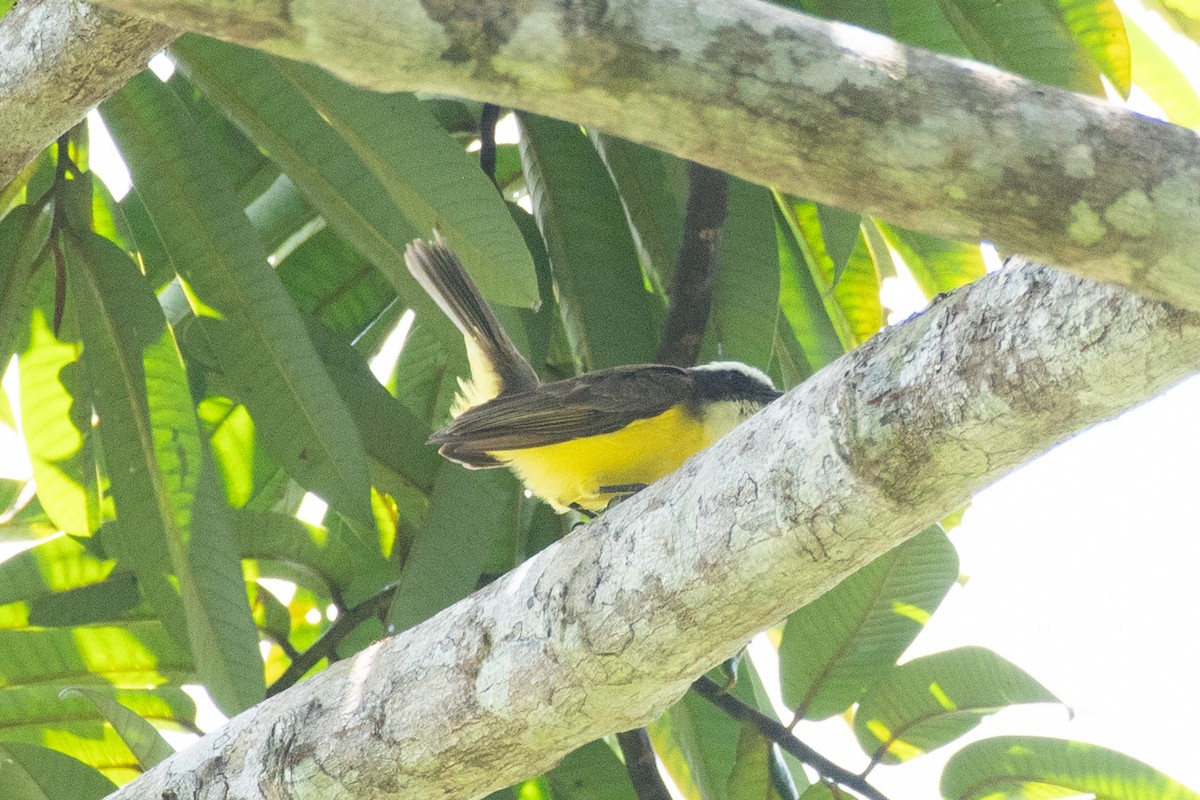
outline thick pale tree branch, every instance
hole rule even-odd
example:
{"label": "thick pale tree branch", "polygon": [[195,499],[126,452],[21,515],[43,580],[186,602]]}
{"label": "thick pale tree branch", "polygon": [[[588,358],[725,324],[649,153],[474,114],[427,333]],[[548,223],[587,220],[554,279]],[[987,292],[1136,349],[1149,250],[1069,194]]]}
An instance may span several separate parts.
{"label": "thick pale tree branch", "polygon": [[832,364],[680,470],[431,620],[362,652],[254,708],[117,792],[113,798],[454,798],[471,798],[545,770],[569,750],[591,739],[646,723],[680,695],[698,674],[735,652],[748,638],[966,500],[974,491],[1074,433],[1157,394],[1200,367],[1200,316],[1051,270],[1026,266],[992,275],[948,297]]}
{"label": "thick pale tree branch", "polygon": [[787,191],[951,238],[991,240],[1007,251],[1039,257],[1086,277],[1112,282],[1200,311],[1200,271],[1194,268],[1194,243],[1200,240],[1200,141],[1192,132],[978,65],[938,56],[848,26],[824,22],[757,0],[550,0],[455,2],[344,0],[245,3],[240,0],[100,0],[111,7],[327,67],[351,82],[376,89],[441,91],[573,120]]}
{"label": "thick pale tree branch", "polygon": [[24,0],[0,20],[0,188],[9,182],[47,145],[146,66],[149,57],[166,46],[178,35],[178,31],[146,20],[71,0]]}

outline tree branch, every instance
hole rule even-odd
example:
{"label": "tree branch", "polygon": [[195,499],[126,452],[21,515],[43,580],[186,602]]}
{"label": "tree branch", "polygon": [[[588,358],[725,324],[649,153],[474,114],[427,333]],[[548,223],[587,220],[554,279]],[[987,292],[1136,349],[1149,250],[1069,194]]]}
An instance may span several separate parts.
{"label": "tree branch", "polygon": [[217,780],[227,800],[278,796],[368,798],[474,797],[546,770],[566,752],[599,736],[645,724],[681,695],[696,677],[740,648],[750,637],[965,501],[971,493],[1080,430],[1143,401],[1200,368],[1200,316],[1044,269],[1027,267],[995,273],[939,301],[924,313],[878,336],[817,374],[676,472],[425,623],[362,651],[250,710],[115,793],[114,798],[194,796]]}
{"label": "tree branch", "polygon": [[565,4],[552,0],[485,0],[465,6],[404,0],[381,5],[367,0],[276,4],[235,0],[101,0],[114,8],[321,65],[352,82],[374,89],[441,91],[579,122],[789,192],[950,238],[993,241],[1003,250],[1041,257],[1083,276],[1128,286],[1139,292],[1200,311],[1200,275],[1191,258],[1200,233],[1200,140],[1193,132],[983,66],[932,54],[843,24],[825,22],[759,0],[614,0]]}
{"label": "tree branch", "polygon": [[658,363],[689,367],[694,365],[699,355],[711,310],[719,244],[728,208],[728,175],[693,162],[688,165],[689,189],[679,253],[668,292],[669,309],[656,359]]}
{"label": "tree branch", "polygon": [[831,761],[801,741],[785,726],[747,705],[727,692],[707,676],[701,676],[690,688],[737,721],[749,721],[766,737],[803,763],[813,768],[821,778],[843,786],[870,800],[889,800],[886,796],[867,782],[863,776],[855,774]]}
{"label": "tree branch", "polygon": [[180,31],[84,3],[62,0],[18,3],[0,22],[0,188],[13,179],[44,147],[85,116],[88,110],[110,95],[146,65],[148,58],[174,40]]}
{"label": "tree branch", "polygon": [[630,731],[616,733],[616,737],[624,757],[626,769],[638,800],[671,800],[671,795],[658,771],[656,757],[647,731],[643,726]]}

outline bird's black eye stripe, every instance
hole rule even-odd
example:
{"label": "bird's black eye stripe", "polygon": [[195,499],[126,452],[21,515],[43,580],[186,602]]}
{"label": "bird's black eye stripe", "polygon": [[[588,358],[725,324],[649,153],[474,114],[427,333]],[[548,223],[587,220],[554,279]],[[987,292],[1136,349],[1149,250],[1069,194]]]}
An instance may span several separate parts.
{"label": "bird's black eye stripe", "polygon": [[765,404],[777,399],[782,393],[762,380],[739,370],[733,369],[695,369],[689,371],[694,383],[698,397],[709,401],[743,400]]}

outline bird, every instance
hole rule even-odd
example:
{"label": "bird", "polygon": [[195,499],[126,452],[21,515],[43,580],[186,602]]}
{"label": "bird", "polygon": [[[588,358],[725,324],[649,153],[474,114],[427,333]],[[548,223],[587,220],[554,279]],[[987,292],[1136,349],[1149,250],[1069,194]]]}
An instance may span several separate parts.
{"label": "bird", "polygon": [[509,467],[529,491],[563,514],[573,510],[591,518],[668,474],[783,394],[761,370],[739,362],[725,361],[687,368],[661,364],[626,365],[592,371],[570,378],[543,383],[500,324],[454,252],[436,231],[432,240],[415,240],[406,247],[405,260],[410,273],[465,337],[471,378],[459,378],[460,390],[451,409],[452,422],[428,437],[443,457],[472,469]]}

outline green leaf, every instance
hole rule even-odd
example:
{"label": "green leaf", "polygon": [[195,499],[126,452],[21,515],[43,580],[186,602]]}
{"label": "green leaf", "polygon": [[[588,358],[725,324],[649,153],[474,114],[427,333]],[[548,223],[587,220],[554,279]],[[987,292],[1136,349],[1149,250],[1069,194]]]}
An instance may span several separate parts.
{"label": "green leaf", "polygon": [[40,265],[38,303],[24,319],[29,326],[27,343],[18,355],[21,419],[21,427],[40,501],[48,517],[59,530],[78,535],[89,535],[100,525],[100,497],[97,485],[97,470],[91,442],[91,391],[79,359],[82,351],[75,325],[74,304],[67,305],[62,328],[57,335],[52,328],[55,288],[52,278],[53,259]]}
{"label": "green leaf", "polygon": [[803,11],[829,19],[839,20],[858,26],[886,34],[890,32],[891,22],[888,4],[885,0],[798,0],[786,0],[787,4],[794,7],[799,5]]}
{"label": "green leaf", "polygon": [[446,344],[458,342],[462,338],[404,267],[405,243],[430,232],[420,230],[400,213],[388,192],[338,132],[331,127],[277,68],[275,62],[258,52],[187,33],[174,42],[170,51],[177,65],[202,92],[255,141],[280,166],[333,229],[350,242],[384,274],[403,300]]}
{"label": "green leaf", "polygon": [[780,283],[780,307],[787,322],[807,361],[809,375],[842,355],[845,351],[842,335],[831,317],[820,289],[814,280],[802,240],[798,235],[798,229],[790,213],[776,207],[776,233],[781,272]]}
{"label": "green leaf", "polygon": [[826,251],[816,203],[782,198],[784,212],[787,216],[803,252],[814,282],[824,302],[827,313],[838,331],[844,346],[848,349],[863,343],[881,328],[884,322],[882,305],[879,296],[881,282],[880,271],[860,231],[845,267],[839,277],[833,260]]}
{"label": "green leaf", "polygon": [[135,621],[115,625],[43,630],[0,630],[0,685],[38,684],[60,687],[83,684],[104,684],[124,688],[144,688],[170,681],[181,683],[195,678],[192,661],[180,649],[158,621]]}
{"label": "green leaf", "polygon": [[1084,51],[1099,70],[1111,81],[1123,98],[1128,98],[1131,86],[1131,52],[1122,16],[1115,0],[1043,0],[1044,5],[1057,15],[1075,41]]}
{"label": "green leaf", "polygon": [[987,272],[979,244],[955,242],[893,226],[873,218],[871,223],[875,225],[890,247],[896,250],[908,270],[927,299],[963,286],[983,276]]}
{"label": "green leaf", "polygon": [[737,360],[765,369],[769,366],[779,316],[780,266],[772,215],[773,201],[770,190],[730,177],[727,216],[718,251],[711,325],[718,350],[710,355],[713,360]]}
{"label": "green leaf", "polygon": [[[32,206],[18,206],[0,221],[0,374],[7,365],[12,355],[21,349],[22,341],[27,332],[28,317],[33,303],[31,273],[49,239],[51,215],[47,209],[40,210]],[[49,262],[42,261],[40,268],[49,268]]]}
{"label": "green leaf", "polygon": [[1124,22],[1132,54],[1132,80],[1140,88],[1161,108],[1171,122],[1190,128],[1200,127],[1200,98],[1187,76],[1135,20],[1127,17]]}
{"label": "green leaf", "polygon": [[736,763],[736,751],[740,725],[693,692],[688,692],[661,717],[648,727],[650,738],[665,769],[686,800],[722,797]]}
{"label": "green leaf", "polygon": [[605,167],[590,140],[576,125],[530,114],[521,114],[521,153],[537,222],[545,240],[558,292],[559,305],[573,350],[585,370],[630,363],[651,363],[665,314],[661,301],[647,290],[620,200]]}
{"label": "green leaf", "polygon": [[[694,692],[689,692],[648,728],[653,745],[668,773],[688,798],[739,797],[747,796],[729,794],[732,781],[742,789],[770,784],[770,759],[762,758],[739,766],[739,747],[745,747],[743,725]],[[738,661],[738,678],[730,693],[749,706],[761,708],[755,689],[757,678],[746,658]],[[722,684],[728,681],[727,676],[714,669],[708,676]],[[765,712],[773,716],[768,703]]]}
{"label": "green leaf", "polygon": [[333,231],[328,229],[317,233],[300,245],[282,261],[276,271],[296,306],[304,313],[319,317],[329,328],[352,338],[357,338],[396,298],[396,292],[377,269]]}
{"label": "green leaf", "polygon": [[589,134],[616,187],[640,258],[656,278],[656,286],[659,292],[670,283],[681,245],[685,210],[679,199],[686,196],[688,183],[686,162],[673,156],[627,140],[592,130]]}
{"label": "green leaf", "polygon": [[788,617],[779,650],[781,687],[785,702],[803,719],[820,720],[838,714],[860,699],[865,691],[891,669],[958,578],[958,561],[954,549],[940,528],[932,527],[875,560]]}
{"label": "green leaf", "polygon": [[83,688],[70,688],[63,691],[61,697],[77,696],[86,699],[93,704],[113,727],[136,757],[142,769],[147,770],[174,754],[174,750],[151,724],[130,708],[121,703],[110,693],[95,689]]}
{"label": "green leaf", "polygon": [[987,649],[976,647],[964,647],[915,659],[897,667],[875,684],[862,699],[855,714],[854,727],[859,743],[875,762],[897,763],[911,759],[950,742],[972,729],[985,717],[1010,705],[1021,703],[1057,702],[1057,698],[1024,671]]}
{"label": "green leaf", "polygon": [[517,536],[517,506],[519,487],[515,477],[506,470],[469,471],[454,463],[447,462],[442,465],[434,484],[428,512],[404,563],[387,620],[388,634],[398,633],[421,622],[475,590],[484,572],[495,538]]}
{"label": "green leaf", "polygon": [[188,616],[191,643],[201,677],[215,702],[227,715],[232,716],[260,702],[265,696],[265,681],[257,631],[250,608],[233,529],[211,459],[204,453],[196,497],[192,536],[186,552],[186,569],[178,570]]}
{"label": "green leaf", "polygon": [[887,0],[892,22],[891,36],[901,42],[958,57],[971,57],[971,52],[952,26],[944,13],[942,0]]}
{"label": "green leaf", "polygon": [[[46,742],[51,731],[57,749],[98,768],[108,768],[129,763],[133,755],[125,744],[107,739],[104,719],[96,705],[77,694],[66,696],[64,691],[76,691],[78,687],[26,685],[0,688],[0,740],[38,744]],[[182,688],[166,686],[150,689],[115,688],[97,682],[86,689],[87,693],[103,698],[110,703],[117,703],[165,730],[195,732],[196,705]],[[102,744],[98,749],[92,745],[98,742]]]}
{"label": "green leaf", "polygon": [[267,486],[278,471],[278,465],[264,453],[255,436],[254,424],[245,406],[225,397],[210,396],[204,399],[197,408],[198,414],[208,431],[210,448],[224,485],[227,502],[231,507],[241,508]]}
{"label": "green leaf", "polygon": [[1054,798],[1088,794],[1099,800],[1197,800],[1200,795],[1134,758],[1100,746],[1074,741],[1028,736],[1002,736],[971,743],[950,757],[944,768],[940,785],[942,796],[948,800],[1019,800],[1023,798]]}
{"label": "green leaf", "polygon": [[137,606],[141,599],[134,576],[130,573],[118,573],[103,581],[34,598],[30,602],[28,623],[33,626],[59,627],[90,624],[117,620],[121,615]]}
{"label": "green leaf", "polygon": [[216,107],[184,77],[183,70],[177,68],[166,83],[183,104],[207,150],[228,177],[240,205],[246,206],[268,190],[279,175],[279,168]]}
{"label": "green leaf", "polygon": [[624,766],[612,749],[602,740],[597,740],[578,748],[563,758],[546,776],[555,800],[636,800],[637,796]]}
{"label": "green leaf", "polygon": [[861,219],[861,215],[835,207],[819,203],[815,204],[818,226],[825,251],[832,263],[833,268],[832,285],[836,287],[859,240]]}
{"label": "green leaf", "polygon": [[359,565],[355,558],[355,554],[342,539],[325,529],[307,524],[287,515],[246,509],[238,509],[231,512],[239,554],[245,558],[282,562],[301,567],[311,575],[319,578],[323,586],[314,588],[343,590],[349,586]]}
{"label": "green leaf", "polygon": [[350,521],[365,542],[372,545],[373,529],[365,457],[353,423],[306,335],[303,325],[225,179],[204,148],[178,99],[151,74],[143,71],[101,107],[105,120],[131,165],[133,177],[177,270],[192,292],[196,313],[223,318],[222,335],[209,338],[209,345],[254,418],[264,447],[302,484],[317,492]]}
{"label": "green leaf", "polygon": [[0,742],[0,800],[100,800],[118,788],[115,784],[95,769],[77,760],[50,749],[30,744]]}
{"label": "green leaf", "polygon": [[268,189],[246,206],[246,215],[267,252],[277,259],[282,259],[307,238],[306,234],[313,233],[319,229],[317,214],[286,175],[279,175]]}
{"label": "green leaf", "polygon": [[836,794],[829,784],[819,781],[812,784],[800,795],[799,800],[843,800],[845,793],[839,792]]}
{"label": "green leaf", "polygon": [[410,485],[426,492],[433,486],[435,476],[442,462],[435,449],[425,444],[430,432],[429,426],[423,423],[402,403],[390,395],[374,377],[365,359],[353,347],[341,341],[317,320],[308,320],[309,335],[335,383],[360,432],[375,474],[386,473],[388,491],[399,491],[397,483]]}
{"label": "green leaf", "polygon": [[1052,14],[1040,0],[1007,0],[999,4],[992,0],[941,0],[943,10],[959,36],[968,46],[973,57],[1046,84],[1103,97],[1104,90],[1096,69],[1088,55],[1075,41],[1057,14]]}
{"label": "green leaf", "polygon": [[81,541],[69,536],[55,536],[44,539],[36,545],[0,563],[0,605],[14,602],[34,600],[45,595],[64,592],[98,583],[106,579],[112,571],[115,561],[96,557]]}
{"label": "green leaf", "polygon": [[458,254],[483,293],[498,303],[521,307],[536,307],[538,295],[532,259],[499,194],[471,156],[448,136],[425,106],[410,93],[384,94],[350,86],[319,67],[276,58],[272,63],[344,140],[383,185],[399,210],[426,237],[436,227]]}
{"label": "green leaf", "polygon": [[173,626],[179,615],[173,590],[161,586],[161,576],[177,575],[188,641],[207,686],[222,709],[234,714],[263,698],[261,663],[238,560],[223,513],[224,500],[210,474],[205,497],[200,494],[203,452],[184,367],[172,335],[149,285],[124,252],[103,238],[91,235],[70,240],[67,254],[73,299],[79,305],[86,363],[96,389],[96,405],[121,536],[109,542],[121,546],[120,559],[135,570],[160,614]]}
{"label": "green leaf", "polygon": [[[93,387],[99,432],[121,533],[119,557],[142,578],[142,587],[151,592],[182,558],[182,546],[188,535],[200,453],[198,428],[187,389],[185,370],[162,312],[148,284],[125,253],[103,237],[88,234],[69,238],[64,249],[71,299],[76,305],[84,351],[82,360]],[[183,614],[169,590],[153,597],[170,628],[182,632]]]}
{"label": "green leaf", "polygon": [[781,794],[777,785],[772,779],[772,770],[778,768],[773,765],[778,757],[774,743],[763,735],[752,723],[743,721],[738,739],[734,767],[730,774],[723,796],[734,800],[742,798],[746,800],[791,800],[796,796],[794,786],[790,794]]}

